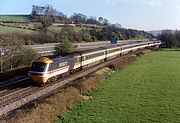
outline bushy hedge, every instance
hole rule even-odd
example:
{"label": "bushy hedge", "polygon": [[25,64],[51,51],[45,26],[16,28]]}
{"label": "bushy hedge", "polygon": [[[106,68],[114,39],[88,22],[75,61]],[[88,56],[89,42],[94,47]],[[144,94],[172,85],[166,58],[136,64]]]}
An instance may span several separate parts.
{"label": "bushy hedge", "polygon": [[2,68],[3,71],[8,71],[8,70],[23,66],[29,66],[32,60],[37,57],[37,54],[31,49],[26,48],[22,45],[24,44],[22,40],[20,40],[15,36],[17,35],[12,35],[0,33],[0,47],[2,52],[2,56],[0,60],[2,66],[0,66],[0,70]]}

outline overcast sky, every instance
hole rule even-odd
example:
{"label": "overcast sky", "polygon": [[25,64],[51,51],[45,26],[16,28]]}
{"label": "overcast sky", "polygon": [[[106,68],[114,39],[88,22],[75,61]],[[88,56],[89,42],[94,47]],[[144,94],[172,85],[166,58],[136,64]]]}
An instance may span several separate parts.
{"label": "overcast sky", "polygon": [[84,14],[90,16],[92,15],[97,17],[101,16],[108,19],[111,23],[120,23],[123,27],[127,28],[140,29],[147,30],[170,29],[180,29],[180,0],[1,0],[0,3],[0,14],[27,14],[31,13],[32,5],[40,5],[45,6],[43,5],[49,4],[51,5],[56,9],[68,15],[69,16],[73,14],[75,12],[79,12]]}

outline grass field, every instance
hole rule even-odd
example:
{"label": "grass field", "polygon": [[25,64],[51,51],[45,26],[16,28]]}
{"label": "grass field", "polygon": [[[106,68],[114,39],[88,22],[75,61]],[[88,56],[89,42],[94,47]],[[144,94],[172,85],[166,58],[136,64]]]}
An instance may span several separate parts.
{"label": "grass field", "polygon": [[141,123],[149,123],[153,122],[160,123],[180,123],[180,49],[163,49],[162,51],[149,53],[144,56],[140,58],[135,62],[124,69],[120,71],[115,72],[111,77],[103,82],[104,83],[90,94],[93,98],[92,100],[82,101],[73,107],[68,110],[64,115],[55,121],[55,123],[63,122],[72,123],[121,123]]}
{"label": "grass field", "polygon": [[[47,30],[54,32],[60,32],[63,27],[51,26],[47,28],[49,29]],[[77,32],[84,30],[89,30],[93,28],[80,27],[73,27],[73,29]]]}
{"label": "grass field", "polygon": [[[27,26],[23,28],[25,29],[21,28],[17,28],[13,27],[3,26],[0,25],[0,32],[14,32],[21,31],[30,32],[32,31],[27,29],[29,28],[34,29],[34,27],[32,26]],[[57,27],[52,26],[48,27],[48,30],[52,32],[60,32],[62,28],[63,27]],[[91,29],[89,28],[85,28],[77,27],[73,27],[76,32],[78,32],[82,30],[82,29],[86,30],[87,29]],[[9,24],[5,24],[8,25],[14,25],[17,23],[7,23]]]}
{"label": "grass field", "polygon": [[49,29],[47,30],[54,32],[60,32],[62,28],[63,27],[51,26],[47,28]]}
{"label": "grass field", "polygon": [[8,33],[11,32],[21,32],[26,33],[33,32],[33,31],[25,29],[19,28],[15,28],[11,27],[3,26],[0,25],[0,32]]}
{"label": "grass field", "polygon": [[1,20],[6,21],[20,22],[28,22],[28,15],[0,15],[0,20],[3,21]]}

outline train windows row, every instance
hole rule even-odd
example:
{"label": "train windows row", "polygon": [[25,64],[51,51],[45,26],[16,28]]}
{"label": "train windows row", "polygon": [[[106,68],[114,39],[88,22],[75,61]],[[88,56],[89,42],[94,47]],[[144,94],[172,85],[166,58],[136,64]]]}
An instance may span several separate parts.
{"label": "train windows row", "polygon": [[51,71],[58,68],[59,66],[59,62],[54,62],[50,64],[49,65],[49,70],[47,71]]}
{"label": "train windows row", "polygon": [[117,49],[109,50],[108,53],[112,53],[115,52],[120,51],[120,48]]}
{"label": "train windows row", "polygon": [[67,65],[67,62],[53,62],[55,63],[51,63],[49,67],[49,70],[47,71],[50,71],[63,67]]}
{"label": "train windows row", "polygon": [[62,67],[67,65],[67,62],[61,62],[60,64],[59,62],[59,67]]}
{"label": "train windows row", "polygon": [[91,59],[97,57],[102,56],[106,54],[105,52],[99,52],[101,53],[97,53],[86,56],[83,57],[83,61]]}

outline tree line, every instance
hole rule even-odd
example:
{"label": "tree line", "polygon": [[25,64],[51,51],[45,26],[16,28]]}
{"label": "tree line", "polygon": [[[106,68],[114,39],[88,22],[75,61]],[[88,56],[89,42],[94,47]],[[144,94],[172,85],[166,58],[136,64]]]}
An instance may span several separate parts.
{"label": "tree line", "polygon": [[91,24],[104,25],[108,25],[109,23],[109,22],[106,18],[100,17],[96,18],[98,17],[90,16],[88,17],[87,15],[80,13],[75,13],[77,12],[73,13],[70,17],[67,17],[67,15],[60,11],[58,11],[51,6],[52,5],[41,6],[33,5],[32,8],[31,16],[32,22],[34,18],[36,22],[37,17],[44,16],[51,18],[53,22],[60,22],[67,23],[84,24]]}
{"label": "tree line", "polygon": [[93,16],[89,16],[89,17],[81,13],[76,13],[76,12],[68,18],[65,14],[55,9],[50,5],[42,6],[33,5],[32,7],[32,11],[30,15],[31,15],[30,18],[31,21],[39,22],[40,23],[36,25],[36,28],[40,29],[42,31],[46,32],[48,27],[52,25],[52,24],[56,22],[56,23],[60,22],[58,23],[76,24],[88,24],[103,25],[107,25],[111,23],[105,18],[101,17],[98,18]]}
{"label": "tree line", "polygon": [[178,30],[173,31],[171,30],[163,30],[162,32],[158,37],[158,39],[162,41],[163,43],[164,41],[165,47],[170,48],[179,48],[180,46],[180,31]]}

